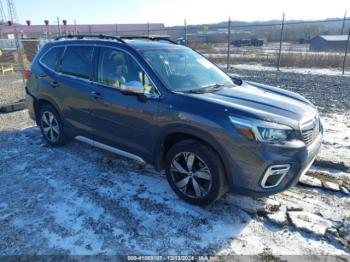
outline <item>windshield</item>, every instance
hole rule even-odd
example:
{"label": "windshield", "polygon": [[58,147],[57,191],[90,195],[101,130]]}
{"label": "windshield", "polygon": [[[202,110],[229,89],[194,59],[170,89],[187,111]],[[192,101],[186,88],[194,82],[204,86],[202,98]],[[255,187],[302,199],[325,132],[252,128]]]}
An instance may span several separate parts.
{"label": "windshield", "polygon": [[145,58],[169,88],[173,91],[183,92],[194,91],[211,87],[231,86],[235,85],[229,76],[228,76],[209,61],[197,53],[190,49],[181,48],[177,49],[168,49],[146,50],[142,52]]}

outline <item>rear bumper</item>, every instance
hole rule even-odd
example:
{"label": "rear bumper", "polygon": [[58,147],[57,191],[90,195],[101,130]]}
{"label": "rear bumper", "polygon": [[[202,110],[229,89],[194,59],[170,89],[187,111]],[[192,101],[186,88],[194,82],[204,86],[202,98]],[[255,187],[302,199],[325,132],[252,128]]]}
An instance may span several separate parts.
{"label": "rear bumper", "polygon": [[26,96],[26,106],[28,110],[30,118],[34,121],[36,121],[36,116],[34,106],[34,99],[27,91]]}
{"label": "rear bumper", "polygon": [[[281,192],[295,185],[299,180],[300,176],[306,173],[311,166],[317,155],[321,146],[323,135],[321,132],[319,135],[311,145],[306,147],[302,142],[300,146],[290,147],[267,145],[258,147],[256,151],[246,150],[242,150],[241,154],[242,156],[237,160],[232,158],[230,166],[232,168],[228,171],[230,178],[230,188],[232,192],[252,196],[267,196]],[[280,180],[278,179],[276,185],[271,187],[265,187],[263,186],[266,181],[266,173],[274,166],[289,167],[288,171],[283,176]]]}

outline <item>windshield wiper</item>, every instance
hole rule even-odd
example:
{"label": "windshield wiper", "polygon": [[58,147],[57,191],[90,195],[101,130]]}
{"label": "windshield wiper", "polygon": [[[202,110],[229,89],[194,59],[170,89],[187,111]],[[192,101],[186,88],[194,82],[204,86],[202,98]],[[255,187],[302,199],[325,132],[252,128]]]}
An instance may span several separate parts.
{"label": "windshield wiper", "polygon": [[202,93],[213,92],[221,90],[222,87],[227,86],[224,84],[213,84],[215,85],[210,85],[202,87],[201,88],[188,90],[189,93],[193,93],[197,94]]}

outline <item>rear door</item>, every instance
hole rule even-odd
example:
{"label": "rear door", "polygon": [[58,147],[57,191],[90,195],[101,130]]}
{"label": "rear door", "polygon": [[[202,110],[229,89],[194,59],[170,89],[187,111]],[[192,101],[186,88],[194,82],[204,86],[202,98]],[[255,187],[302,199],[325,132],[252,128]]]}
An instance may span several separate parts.
{"label": "rear door", "polygon": [[59,80],[59,75],[57,71],[57,66],[63,53],[65,49],[65,46],[54,46],[45,52],[39,60],[40,68],[34,63],[32,66],[32,70],[34,73],[37,80],[37,84],[39,93],[39,98],[46,99],[54,103],[58,110],[61,110],[63,103],[63,97],[58,87],[57,89],[57,84]]}
{"label": "rear door", "polygon": [[60,76],[58,85],[61,93],[62,93],[64,98],[63,103],[63,116],[68,126],[74,129],[81,135],[90,136],[92,131],[90,113],[91,93],[93,90],[91,86],[92,64],[93,59],[94,47],[90,45],[70,45],[72,46],[67,46],[60,62],[59,67]]}
{"label": "rear door", "polygon": [[[137,62],[134,57],[122,50],[108,47],[100,47],[97,61],[96,75],[94,87],[94,91],[97,95],[93,101],[91,108],[92,120],[95,131],[94,135],[95,139],[123,150],[141,156],[146,160],[153,154],[156,125],[155,121],[158,109],[159,94],[151,81],[147,75]],[[136,81],[143,85],[145,89],[145,95],[141,97],[136,95],[125,95],[120,90],[120,85],[132,81]]]}

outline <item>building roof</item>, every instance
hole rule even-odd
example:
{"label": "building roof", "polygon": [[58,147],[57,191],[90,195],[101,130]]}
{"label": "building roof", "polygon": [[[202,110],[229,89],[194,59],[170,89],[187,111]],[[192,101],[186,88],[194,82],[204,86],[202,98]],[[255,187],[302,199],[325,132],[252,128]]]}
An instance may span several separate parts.
{"label": "building roof", "polygon": [[318,35],[320,36],[316,36],[322,38],[327,41],[347,41],[348,36],[346,35]]}
{"label": "building roof", "polygon": [[[185,49],[186,47],[176,44],[171,43],[164,41],[152,41],[145,39],[137,39],[133,40],[123,39],[126,43],[126,45],[136,49],[140,51],[143,50],[153,50],[176,49]],[[51,45],[53,46],[57,44],[62,45],[74,43],[79,44],[86,44],[88,43],[93,45],[96,44],[101,44],[101,42],[106,46],[113,46],[114,44],[121,45],[125,45],[117,40],[111,39],[89,38],[79,39],[63,38],[59,40],[47,40],[46,43],[47,45]]]}
{"label": "building roof", "polygon": [[136,49],[140,50],[159,49],[184,49],[185,47],[181,45],[178,45],[166,42],[160,41],[156,41],[138,40],[126,40],[126,41],[128,44]]}
{"label": "building roof", "polygon": [[[105,24],[77,25],[76,28],[79,33],[83,32],[87,33],[88,32],[98,33],[109,32],[135,32],[136,35],[138,31],[143,31],[152,30],[154,31],[166,29],[163,23],[152,23],[148,24],[146,23],[144,24]],[[29,26],[25,25],[16,25],[16,28],[19,33],[41,33],[46,32],[57,33],[59,29],[58,30],[58,25],[33,25]],[[2,25],[0,28],[0,32],[4,34],[14,34],[14,26]],[[66,31],[75,32],[75,25],[70,24],[66,26],[61,24],[60,29],[62,32]]]}

